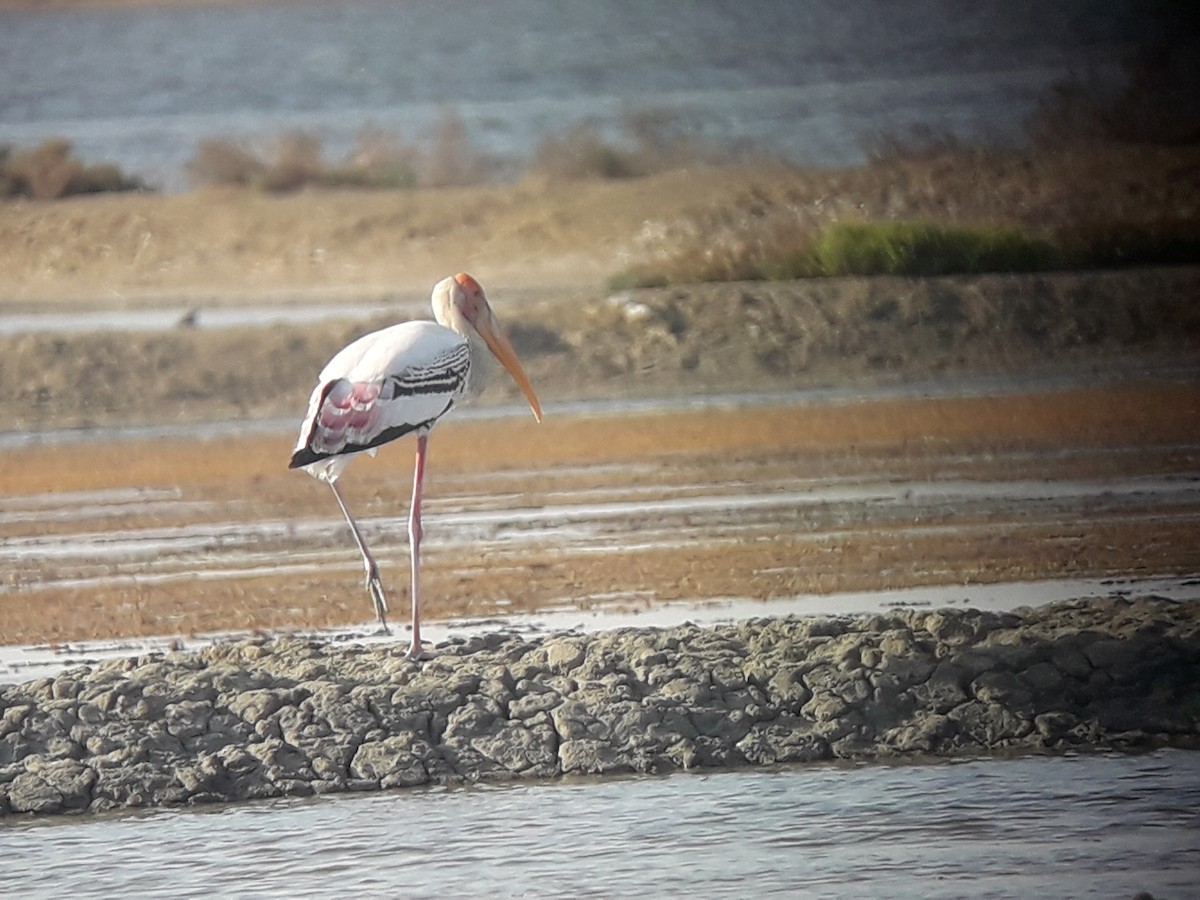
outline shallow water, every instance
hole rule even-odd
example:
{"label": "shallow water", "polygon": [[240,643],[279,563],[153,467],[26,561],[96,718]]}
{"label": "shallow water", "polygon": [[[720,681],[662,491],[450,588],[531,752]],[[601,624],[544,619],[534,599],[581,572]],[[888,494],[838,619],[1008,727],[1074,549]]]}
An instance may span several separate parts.
{"label": "shallow water", "polygon": [[1105,755],[970,761],[921,765],[814,766],[617,779],[415,790],[100,817],[0,821],[0,848],[6,892],[22,897],[229,896],[651,897],[656,896],[1128,897],[1143,889],[1159,897],[1193,896],[1200,887],[1200,753],[1164,751],[1144,756]]}
{"label": "shallow water", "polygon": [[184,304],[146,309],[84,311],[7,314],[0,318],[0,336],[34,333],[53,333],[58,334],[112,332],[167,332],[183,327],[182,318],[191,315],[190,328],[219,329],[272,326],[283,324],[303,325],[336,320],[368,319],[383,315],[397,317],[414,312],[410,304],[369,305],[328,303],[319,305],[299,305],[243,306],[235,308],[216,306],[190,308]]}

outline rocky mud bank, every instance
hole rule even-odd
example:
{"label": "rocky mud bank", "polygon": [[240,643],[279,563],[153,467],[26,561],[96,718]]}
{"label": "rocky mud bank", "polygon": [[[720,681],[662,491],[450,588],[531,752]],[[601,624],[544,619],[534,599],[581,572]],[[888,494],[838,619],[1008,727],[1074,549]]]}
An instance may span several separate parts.
{"label": "rocky mud bank", "polygon": [[[1200,266],[1117,271],[979,275],[921,279],[885,277],[710,284],[625,291],[610,295],[519,302],[520,291],[495,291],[498,310],[543,402],[790,390],[996,374],[1078,374],[1135,380],[1156,372],[1193,375],[1200,360]],[[170,331],[0,334],[0,431],[300,417],[317,374],[338,348],[367,332],[410,316],[400,311],[368,321],[271,324],[233,328],[181,328]],[[482,402],[520,402],[519,392],[507,379],[497,379]]]}
{"label": "rocky mud bank", "polygon": [[402,645],[337,645],[293,638],[243,640],[186,653],[152,655],[84,667],[0,690],[0,814],[50,814],[487,780],[681,770],[841,759],[884,759],[1103,748],[1200,747],[1200,605],[1156,599],[1072,601],[1006,615],[966,609],[907,611],[858,618],[764,619],[711,628],[634,629],[536,638],[499,634],[439,646],[434,659],[416,664],[401,657]]}

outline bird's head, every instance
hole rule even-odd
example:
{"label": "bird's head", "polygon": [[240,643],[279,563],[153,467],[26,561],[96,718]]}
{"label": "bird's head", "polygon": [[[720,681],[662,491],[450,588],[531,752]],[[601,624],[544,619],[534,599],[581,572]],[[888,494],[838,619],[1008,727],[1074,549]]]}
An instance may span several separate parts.
{"label": "bird's head", "polygon": [[539,401],[523,369],[522,365],[489,303],[483,288],[470,274],[459,273],[452,277],[445,279],[434,287],[432,301],[435,317],[439,323],[469,338],[472,331],[481,337],[491,352],[510,374],[527,399],[536,420],[540,422],[542,417]]}

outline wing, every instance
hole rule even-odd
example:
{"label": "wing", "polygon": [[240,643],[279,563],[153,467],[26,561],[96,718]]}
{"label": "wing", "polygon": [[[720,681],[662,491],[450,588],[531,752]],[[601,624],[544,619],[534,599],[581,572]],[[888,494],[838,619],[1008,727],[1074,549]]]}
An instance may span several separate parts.
{"label": "wing", "polygon": [[452,331],[432,322],[414,322],[392,327],[363,337],[340,352],[325,368],[313,393],[289,468],[305,467],[335,457],[371,450],[411,432],[429,428],[448,411],[463,392],[470,364],[468,342]]}

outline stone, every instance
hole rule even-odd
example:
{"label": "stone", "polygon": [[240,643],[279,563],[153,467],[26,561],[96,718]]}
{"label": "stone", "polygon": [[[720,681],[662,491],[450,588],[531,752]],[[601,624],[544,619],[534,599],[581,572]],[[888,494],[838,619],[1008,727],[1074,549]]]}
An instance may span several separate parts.
{"label": "stone", "polygon": [[811,722],[795,716],[781,716],[778,720],[753,726],[747,735],[735,745],[746,762],[757,765],[766,765],[782,763],[809,762],[830,759],[832,755],[828,743],[821,735],[813,731]]}
{"label": "stone", "polygon": [[394,735],[378,741],[366,742],[359,747],[350,765],[350,775],[355,778],[374,782],[382,788],[407,787],[428,783],[431,778],[415,750],[421,749],[418,736],[412,735]]}
{"label": "stone", "polygon": [[439,646],[434,659],[420,664],[402,658],[403,645],[338,645],[295,639],[234,641],[200,650],[114,661],[0,689],[0,815],[32,815],[503,779],[793,763],[834,758],[880,759],[1020,750],[1055,751],[1085,746],[1125,749],[1200,743],[1200,605],[1148,600],[1107,600],[1063,603],[1003,616],[970,610],[901,612],[858,618],[759,620],[709,628],[627,629],[596,635],[569,634],[540,639],[494,634]]}
{"label": "stone", "polygon": [[580,665],[586,656],[586,651],[581,641],[567,640],[563,639],[551,643],[546,649],[546,662],[550,670],[557,674],[566,674]]}

